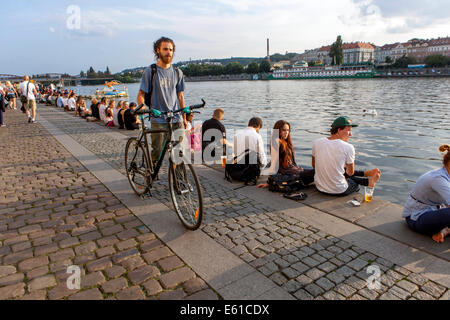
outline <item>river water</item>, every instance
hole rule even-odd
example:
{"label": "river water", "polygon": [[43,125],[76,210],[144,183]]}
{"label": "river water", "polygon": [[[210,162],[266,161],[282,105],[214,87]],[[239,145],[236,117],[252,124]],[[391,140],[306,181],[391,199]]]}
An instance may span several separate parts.
{"label": "river water", "polygon": [[[263,128],[272,128],[275,122],[281,118],[290,122],[292,139],[294,143],[297,163],[303,166],[311,166],[311,149],[314,140],[327,135],[331,124],[335,118],[341,115],[349,116],[359,127],[353,129],[353,135],[350,139],[356,150],[356,169],[365,169],[380,168],[382,176],[375,189],[375,196],[399,204],[403,204],[415,182],[420,175],[430,170],[441,167],[441,155],[437,148],[444,143],[450,143],[450,79],[438,79],[418,78],[414,79],[377,79],[353,80],[349,79],[321,80],[234,81],[206,82],[186,82],[185,95],[186,105],[198,104],[203,97],[208,103],[202,113],[196,116],[195,120],[205,120],[210,118],[214,109],[219,107],[225,110],[224,124],[229,131],[244,127],[252,116],[259,116],[264,122]],[[78,94],[93,94],[98,86],[72,87]],[[135,101],[140,84],[129,84],[128,88],[131,101]],[[376,109],[377,116],[365,114],[363,109]]]}

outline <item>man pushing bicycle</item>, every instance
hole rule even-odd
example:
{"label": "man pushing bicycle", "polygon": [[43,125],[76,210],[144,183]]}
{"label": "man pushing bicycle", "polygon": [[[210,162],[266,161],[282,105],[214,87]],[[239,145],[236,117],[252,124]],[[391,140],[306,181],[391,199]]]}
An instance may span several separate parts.
{"label": "man pushing bicycle", "polygon": [[[154,42],[153,48],[157,63],[150,66],[145,70],[141,80],[140,89],[137,98],[137,102],[139,106],[145,103],[147,106],[162,112],[173,111],[186,108],[183,94],[184,88],[184,78],[181,70],[171,65],[175,48],[174,41],[166,37],[162,37]],[[162,133],[151,133],[152,157],[153,161],[157,161],[160,154],[163,148],[163,144],[166,138],[166,134]],[[184,129],[187,123],[185,112],[176,113],[172,121],[172,126],[173,130]],[[168,125],[163,118],[154,117],[151,121],[151,129],[168,129]]]}

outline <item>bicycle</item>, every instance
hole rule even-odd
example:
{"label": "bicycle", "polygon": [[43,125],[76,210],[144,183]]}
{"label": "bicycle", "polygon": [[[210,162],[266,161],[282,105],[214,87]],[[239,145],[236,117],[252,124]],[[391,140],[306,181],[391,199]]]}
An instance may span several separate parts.
{"label": "bicycle", "polygon": [[[180,220],[187,229],[196,230],[201,224],[203,216],[203,195],[202,188],[193,166],[182,161],[176,161],[175,156],[176,146],[180,144],[180,141],[175,141],[172,120],[176,114],[181,112],[190,113],[195,109],[203,108],[206,103],[202,98],[202,104],[190,106],[180,110],[164,112],[154,109],[139,110],[145,105],[140,105],[132,114],[141,115],[149,114],[142,120],[142,124],[137,138],[131,137],[127,142],[125,149],[125,166],[128,179],[133,190],[138,196],[144,197],[145,195],[152,196],[151,191],[153,183],[157,177],[166,153],[169,153],[169,168],[168,173],[169,189],[173,205]],[[154,162],[148,149],[149,141],[146,134],[163,133],[167,134],[163,147],[158,159]],[[165,117],[169,129],[151,129],[146,126],[144,119],[158,118]],[[179,158],[183,158],[183,150],[179,150]]]}

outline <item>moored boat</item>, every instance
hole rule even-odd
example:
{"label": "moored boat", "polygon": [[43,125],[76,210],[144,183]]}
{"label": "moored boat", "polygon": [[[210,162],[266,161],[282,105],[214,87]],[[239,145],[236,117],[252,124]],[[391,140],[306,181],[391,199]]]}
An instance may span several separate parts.
{"label": "moored boat", "polygon": [[299,67],[285,68],[272,71],[274,72],[266,79],[270,80],[289,79],[323,79],[346,78],[374,78],[374,70],[369,66],[362,66],[356,65],[354,66],[336,66],[322,67],[324,66],[316,67]]}

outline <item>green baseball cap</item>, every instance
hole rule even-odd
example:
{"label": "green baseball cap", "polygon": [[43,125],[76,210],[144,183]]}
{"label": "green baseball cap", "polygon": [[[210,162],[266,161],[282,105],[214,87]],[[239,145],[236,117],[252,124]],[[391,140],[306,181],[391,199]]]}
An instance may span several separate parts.
{"label": "green baseball cap", "polygon": [[348,117],[344,116],[341,116],[334,120],[334,121],[332,125],[332,128],[339,128],[347,126],[355,127],[359,126],[356,124],[352,124],[352,122]]}

